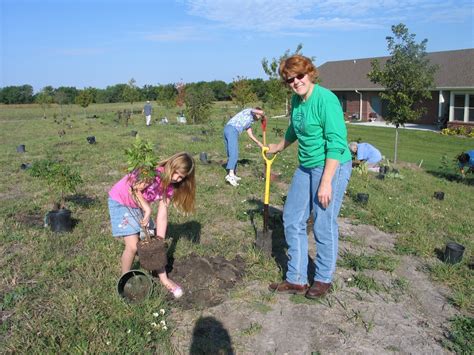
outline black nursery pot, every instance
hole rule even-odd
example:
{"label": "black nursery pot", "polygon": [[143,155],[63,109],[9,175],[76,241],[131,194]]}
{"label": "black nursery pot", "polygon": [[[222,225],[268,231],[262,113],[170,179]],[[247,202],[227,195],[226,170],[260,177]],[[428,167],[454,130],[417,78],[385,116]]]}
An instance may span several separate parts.
{"label": "black nursery pot", "polygon": [[204,164],[209,164],[208,157],[206,152],[201,152],[200,155],[200,161]]}
{"label": "black nursery pot", "polygon": [[89,144],[95,144],[96,142],[95,136],[90,136],[86,138]]}
{"label": "black nursery pot", "polygon": [[390,168],[388,167],[390,166],[383,165],[381,167],[380,165],[379,172],[381,174],[385,174],[389,173]]}
{"label": "black nursery pot", "polygon": [[436,191],[435,193],[434,191],[434,198],[438,199],[439,200],[444,200],[444,192],[440,191]]}
{"label": "black nursery pot", "polygon": [[16,149],[17,152],[19,153],[23,153],[27,150],[25,150],[25,145],[21,144],[22,145],[18,145]]}
{"label": "black nursery pot", "polygon": [[361,203],[362,204],[367,204],[369,198],[369,194],[365,193],[357,193],[356,198],[357,202]]}
{"label": "black nursery pot", "polygon": [[60,233],[61,232],[69,232],[72,230],[72,226],[71,211],[66,209],[62,209],[54,211],[50,211],[47,216],[51,230],[51,231]]}
{"label": "black nursery pot", "polygon": [[130,134],[133,138],[134,137],[138,134],[138,132],[134,130],[130,132]]}
{"label": "black nursery pot", "polygon": [[464,246],[455,242],[447,242],[444,256],[444,260],[446,263],[453,264],[459,263],[462,259],[465,248]]}

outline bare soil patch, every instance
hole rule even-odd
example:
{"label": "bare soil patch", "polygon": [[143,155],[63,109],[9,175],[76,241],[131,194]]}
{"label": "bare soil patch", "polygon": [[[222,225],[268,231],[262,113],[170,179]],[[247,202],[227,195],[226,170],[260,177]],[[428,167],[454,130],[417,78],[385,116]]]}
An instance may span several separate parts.
{"label": "bare soil patch", "polygon": [[245,262],[239,255],[231,261],[219,256],[211,257],[202,257],[193,253],[183,259],[177,260],[173,263],[172,269],[168,276],[182,286],[185,292],[183,296],[175,302],[180,309],[200,309],[215,306],[223,302],[227,297],[228,291],[233,288],[240,282],[245,271]]}
{"label": "bare soil patch", "polygon": [[45,216],[39,213],[31,213],[19,211],[11,217],[16,221],[16,222],[30,228],[34,227],[35,228],[41,228],[44,226],[44,222]]}

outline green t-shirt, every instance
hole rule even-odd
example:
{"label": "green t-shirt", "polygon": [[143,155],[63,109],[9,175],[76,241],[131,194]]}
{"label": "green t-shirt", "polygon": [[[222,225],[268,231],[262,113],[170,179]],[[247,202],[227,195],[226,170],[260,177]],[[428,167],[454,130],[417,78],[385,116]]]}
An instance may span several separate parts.
{"label": "green t-shirt", "polygon": [[291,121],[285,135],[285,140],[292,142],[298,140],[299,145],[298,150],[298,155],[299,163],[304,167],[309,168],[320,167],[324,166],[327,158],[338,160],[341,164],[351,160],[351,155],[347,141],[347,132],[340,103],[337,97],[329,90],[316,84],[308,100],[304,101],[297,95],[293,95],[292,102]]}

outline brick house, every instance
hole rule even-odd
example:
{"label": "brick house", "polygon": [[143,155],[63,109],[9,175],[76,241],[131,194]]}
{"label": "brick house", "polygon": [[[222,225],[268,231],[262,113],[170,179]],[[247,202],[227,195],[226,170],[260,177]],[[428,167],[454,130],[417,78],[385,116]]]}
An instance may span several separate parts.
{"label": "brick house", "polygon": [[[419,119],[416,123],[436,125],[438,121],[446,121],[448,126],[456,126],[465,125],[474,126],[474,49],[457,50],[427,53],[430,63],[439,65],[435,75],[434,82],[435,86],[432,90],[432,99],[425,101],[423,105],[427,108],[426,114]],[[358,119],[363,121],[378,120],[383,120],[385,112],[385,105],[378,94],[384,90],[382,86],[374,84],[368,79],[367,74],[371,69],[371,61],[376,58],[383,65],[389,57],[378,57],[326,62],[318,68],[320,75],[321,85],[331,90],[339,97],[346,118]]]}

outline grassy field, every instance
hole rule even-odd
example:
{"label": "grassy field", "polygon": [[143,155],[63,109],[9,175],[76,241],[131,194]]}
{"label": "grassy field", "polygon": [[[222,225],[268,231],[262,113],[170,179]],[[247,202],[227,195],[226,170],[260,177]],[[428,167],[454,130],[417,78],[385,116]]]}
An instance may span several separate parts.
{"label": "grassy field", "polygon": [[[157,289],[156,296],[139,305],[125,304],[115,293],[116,283],[120,275],[119,260],[123,246],[111,237],[107,207],[107,191],[124,173],[126,166],[124,150],[133,143],[132,130],[153,143],[161,158],[186,149],[199,160],[199,152],[207,152],[212,164],[198,166],[197,213],[186,218],[172,210],[168,237],[178,240],[173,256],[180,259],[193,252],[199,255],[233,257],[239,253],[248,265],[246,279],[251,280],[274,281],[281,276],[277,263],[253,251],[254,230],[249,217],[254,212],[255,225],[262,226],[262,218],[258,208],[263,197],[263,164],[259,151],[243,136],[241,140],[241,158],[248,161],[239,171],[245,180],[237,190],[224,183],[222,129],[227,117],[238,110],[229,103],[214,106],[211,122],[200,125],[175,125],[177,109],[158,108],[155,119],[167,116],[172,124],[146,127],[144,117],[134,114],[128,128],[116,121],[116,110],[130,108],[129,104],[92,105],[85,114],[81,108],[74,106],[63,108],[64,120],[59,107],[50,107],[44,120],[42,108],[35,106],[1,106],[0,111],[2,153],[0,157],[3,173],[0,178],[0,248],[1,252],[0,289],[1,309],[0,352],[39,353],[79,352],[164,353],[173,352],[169,341],[174,325],[157,326],[172,310],[161,290]],[[473,234],[474,176],[462,180],[457,178],[453,158],[462,151],[474,148],[474,140],[419,131],[403,130],[400,134],[398,176],[378,180],[375,175],[353,172],[341,214],[357,223],[367,223],[397,235],[397,252],[421,257],[434,281],[451,287],[450,301],[472,318],[474,280],[472,266]],[[68,205],[78,223],[71,234],[54,234],[42,227],[42,220],[50,205],[46,187],[19,166],[48,156],[69,162],[79,170],[84,181],[77,195],[69,198]],[[277,157],[271,169],[281,174],[281,182],[272,184],[270,204],[281,209],[296,162],[296,146],[292,146]],[[395,131],[391,129],[348,125],[349,139],[370,142],[379,148],[386,157],[392,158]],[[467,247],[461,264],[449,265],[438,260],[447,241],[456,241]],[[200,243],[192,243],[181,226],[189,221],[200,225]],[[269,122],[267,141],[274,142],[280,139],[272,129],[287,127],[284,118]],[[358,192],[370,193],[369,203],[362,207],[354,201]],[[442,202],[433,198],[434,191],[445,191],[445,198]],[[96,136],[97,145],[88,145],[86,136]],[[16,146],[25,144],[27,153],[16,153]],[[141,110],[141,104],[135,104],[135,110]],[[444,154],[449,163],[442,164]],[[270,116],[281,113],[269,111]]]}

